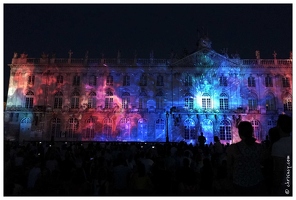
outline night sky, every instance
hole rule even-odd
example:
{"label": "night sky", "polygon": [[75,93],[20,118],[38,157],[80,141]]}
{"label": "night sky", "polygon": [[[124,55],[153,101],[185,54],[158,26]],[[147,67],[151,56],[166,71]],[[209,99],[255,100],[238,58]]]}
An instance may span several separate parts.
{"label": "night sky", "polygon": [[57,58],[67,58],[69,49],[73,51],[72,58],[83,58],[86,51],[89,51],[89,58],[100,58],[103,53],[106,58],[115,58],[119,49],[123,58],[133,58],[136,50],[139,58],[149,58],[149,54],[153,50],[155,58],[169,58],[172,51],[181,57],[186,51],[190,53],[196,50],[196,44],[198,37],[198,33],[207,33],[212,42],[212,47],[216,52],[221,53],[223,48],[227,48],[229,56],[238,53],[242,59],[255,59],[255,51],[259,50],[262,59],[272,59],[275,50],[278,58],[288,59],[292,48],[292,4],[168,4],[58,4],[3,4],[4,17],[3,21],[4,59],[4,101],[6,97],[10,71],[7,65],[11,62],[14,52],[28,54],[28,58],[40,58],[43,52],[50,54],[55,53]]}

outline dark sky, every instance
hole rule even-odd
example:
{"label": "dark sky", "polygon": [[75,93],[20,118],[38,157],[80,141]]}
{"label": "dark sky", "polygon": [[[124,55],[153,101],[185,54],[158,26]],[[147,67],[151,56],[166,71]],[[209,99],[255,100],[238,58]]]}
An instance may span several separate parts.
{"label": "dark sky", "polygon": [[289,54],[292,49],[292,4],[119,4],[8,4],[3,4],[4,19],[4,98],[6,99],[9,76],[9,69],[8,65],[11,61],[14,52],[21,53],[26,52],[29,58],[40,58],[43,52],[50,54],[55,51],[57,58],[67,58],[70,49],[74,52],[72,58],[83,58],[88,49],[90,58],[100,58],[102,53],[108,58],[115,58],[119,49],[123,58],[133,58],[136,50],[139,58],[149,58],[149,54],[153,49],[155,58],[169,58],[172,50],[176,53],[181,55],[185,49],[189,52],[195,51],[198,34],[198,30],[207,32],[212,42],[212,48],[220,54],[223,48],[228,48],[228,55],[238,53],[242,59],[254,59],[256,50],[260,51],[261,59],[272,59],[273,50],[277,51],[277,58],[289,58]]}

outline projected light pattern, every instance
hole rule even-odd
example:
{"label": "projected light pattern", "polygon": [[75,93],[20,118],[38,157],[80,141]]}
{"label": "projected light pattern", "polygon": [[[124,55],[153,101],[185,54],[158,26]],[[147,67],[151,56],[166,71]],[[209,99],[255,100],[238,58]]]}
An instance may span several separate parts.
{"label": "projected light pattern", "polygon": [[269,129],[274,126],[279,113],[284,112],[291,114],[292,110],[292,60],[243,60],[236,57],[231,59],[210,49],[210,43],[201,43],[199,50],[181,59],[155,59],[152,52],[149,59],[123,59],[119,57],[115,59],[89,59],[87,55],[84,59],[72,59],[72,51],[67,59],[58,59],[54,57],[43,56],[39,59],[30,59],[23,53],[19,58],[16,54],[12,61],[7,103],[5,113],[5,137],[22,141],[29,140],[84,141],[151,142],[165,142],[167,137],[170,142],[184,141],[190,144],[196,144],[198,136],[202,133],[206,138],[206,144],[213,143],[214,136],[218,136],[222,143],[232,143],[240,140],[237,131],[237,124],[242,120],[247,120],[252,122],[258,142],[265,139]]}

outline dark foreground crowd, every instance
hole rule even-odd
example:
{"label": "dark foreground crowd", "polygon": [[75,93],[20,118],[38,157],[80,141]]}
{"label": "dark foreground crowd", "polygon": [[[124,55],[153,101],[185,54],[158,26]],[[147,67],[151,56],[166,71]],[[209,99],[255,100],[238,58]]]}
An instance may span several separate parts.
{"label": "dark foreground crowd", "polygon": [[[274,191],[273,168],[271,152],[272,143],[269,139],[257,145],[262,151],[263,158],[258,163],[260,173],[248,174],[240,178],[231,170],[238,170],[238,175],[249,164],[253,165],[252,160],[244,160],[244,166],[236,165],[233,169],[229,162],[234,162],[230,157],[237,151],[228,144],[222,145],[216,136],[215,142],[208,145],[199,144],[194,145],[183,142],[177,143],[99,143],[91,142],[87,143],[73,142],[64,143],[60,142],[29,142],[21,145],[15,142],[4,141],[4,196],[148,196],[234,196],[247,195],[270,196],[279,195]],[[237,186],[241,181],[243,185],[256,180],[256,193],[252,193],[249,189],[243,193]],[[236,157],[244,158],[242,151]],[[245,147],[241,145],[238,150]],[[251,176],[254,180],[249,179]]]}

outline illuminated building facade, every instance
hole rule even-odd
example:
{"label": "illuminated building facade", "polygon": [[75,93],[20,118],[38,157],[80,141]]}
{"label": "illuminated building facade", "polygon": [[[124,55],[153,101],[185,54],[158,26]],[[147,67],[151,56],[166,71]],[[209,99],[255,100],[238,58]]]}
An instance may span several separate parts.
{"label": "illuminated building facade", "polygon": [[218,136],[223,143],[232,143],[240,140],[237,131],[237,125],[241,119],[251,121],[254,127],[254,135],[258,141],[265,140],[269,128],[275,126],[278,114],[283,112],[292,116],[292,52],[289,59],[277,59],[274,51],[274,59],[261,59],[259,50],[255,52],[256,59],[242,59],[235,55],[229,58],[227,53],[219,54],[212,49],[210,40],[205,36],[199,39],[198,50],[182,58],[155,59],[152,52],[149,59],[141,59],[136,56],[131,59],[122,59],[119,51],[116,59],[109,59],[105,58],[93,59],[88,58],[88,52],[83,59],[74,59],[70,49],[68,58],[58,58],[44,54],[39,58],[27,58],[26,54],[19,55],[15,53],[10,65],[10,78],[7,102],[4,116],[5,134],[6,139],[23,141],[34,140],[48,141],[53,139],[57,141],[120,141],[175,142],[184,141],[194,144],[202,131],[208,143],[213,142],[214,136]]}

